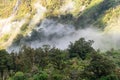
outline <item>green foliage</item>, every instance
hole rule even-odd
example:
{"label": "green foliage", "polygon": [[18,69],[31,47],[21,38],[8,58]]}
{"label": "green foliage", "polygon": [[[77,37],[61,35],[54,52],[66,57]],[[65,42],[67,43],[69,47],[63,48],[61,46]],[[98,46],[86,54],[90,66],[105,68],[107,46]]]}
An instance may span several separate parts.
{"label": "green foliage", "polygon": [[84,60],[89,53],[94,53],[95,51],[91,46],[93,42],[94,41],[88,40],[90,41],[85,41],[85,39],[84,38],[80,38],[79,40],[74,43],[72,43],[69,45],[69,49],[68,50],[70,54],[70,57],[74,57],[75,55],[75,58],[78,54],[80,58]]}
{"label": "green foliage", "polygon": [[34,80],[47,80],[48,78],[48,74],[47,73],[42,71],[42,72],[37,74],[33,76]]}
{"label": "green foliage", "polygon": [[9,54],[4,50],[0,50],[0,70],[2,74],[4,70],[5,69],[9,68],[10,64],[9,66],[9,62],[10,58],[9,60]]}
{"label": "green foliage", "polygon": [[86,25],[88,24],[94,24],[96,27],[96,24],[98,28],[99,27],[103,29],[107,24],[112,23],[109,21],[113,20],[113,21],[117,18],[114,16],[118,16],[119,14],[119,8],[120,0],[115,0],[117,1],[113,0],[91,0],[89,5],[84,9],[86,10],[83,10],[83,11],[79,13],[77,21],[75,21],[75,25],[79,27],[81,26],[82,28],[90,25]]}
{"label": "green foliage", "polygon": [[[89,64],[87,68],[86,66],[85,72],[84,70],[86,77],[87,75],[89,79],[92,80],[97,79],[98,77],[98,79],[104,76],[107,76],[113,73],[114,73],[115,69],[115,67],[114,63],[106,58],[103,57],[99,54],[93,54],[92,59],[90,63],[90,66]],[[110,76],[109,77],[110,79]]]}
{"label": "green foliage", "polygon": [[110,74],[112,75],[105,76],[100,78],[99,80],[119,80],[115,74]]}
{"label": "green foliage", "polygon": [[63,76],[59,74],[54,74],[53,76],[53,80],[63,80]]}
{"label": "green foliage", "polygon": [[[7,80],[7,76],[5,75],[9,75],[9,80],[120,80],[120,69],[119,62],[120,64],[119,55],[120,57],[119,51],[112,50],[104,53],[98,52],[95,51],[91,46],[93,41],[85,41],[85,39],[84,38],[80,38],[79,40],[74,43],[71,43],[70,46],[67,50],[61,50],[55,47],[51,48],[50,45],[45,45],[42,47],[35,49],[29,47],[23,46],[19,52],[17,53],[11,52],[13,53],[9,54],[4,50],[1,50],[0,53],[0,78],[4,78],[4,76]],[[73,55],[73,54],[78,54],[74,56]]]}
{"label": "green foliage", "polygon": [[28,22],[26,23],[21,27],[21,31],[24,32],[28,29],[29,22],[28,24]]}
{"label": "green foliage", "polygon": [[27,80],[27,79],[24,74],[23,72],[17,72],[13,77],[13,79],[11,80]]}
{"label": "green foliage", "polygon": [[118,6],[113,8],[112,8],[108,10],[103,14],[99,17],[101,18],[98,18],[97,22],[95,23],[99,25],[99,27],[107,27],[105,26],[109,24],[110,25],[112,23],[116,24],[115,21],[117,21],[118,16],[119,18],[120,10],[120,6]]}
{"label": "green foliage", "polygon": [[67,56],[67,54],[62,51],[58,49],[52,48],[50,51],[50,56],[49,54],[51,62],[51,63],[55,65],[54,67],[58,69],[64,69],[65,65],[64,61],[66,60]]}
{"label": "green foliage", "polygon": [[116,74],[120,75],[118,74],[120,74],[119,70],[120,66],[120,57],[119,59],[120,55],[120,50],[116,50],[112,49],[103,54],[104,56],[110,60],[112,60],[116,65],[117,69],[116,70]]}
{"label": "green foliage", "polygon": [[10,34],[6,34],[0,38],[1,43],[2,42],[6,42],[5,41],[9,40]]}
{"label": "green foliage", "polygon": [[20,40],[24,37],[23,36],[22,34],[18,34],[14,40],[12,41],[16,44],[19,44]]}
{"label": "green foliage", "polygon": [[[48,45],[44,45],[43,47],[36,49],[24,46],[21,50],[21,52],[8,54],[5,50],[0,50],[0,77],[3,78],[9,76],[11,80],[120,80],[120,51],[116,51],[114,50],[106,52],[103,55],[100,51],[100,53],[96,53],[96,51],[91,47],[93,42],[94,41],[87,41],[86,42],[84,38],[80,39],[74,43],[70,44],[68,49],[66,50],[61,50],[56,48],[52,48]],[[75,6],[75,11],[65,14],[61,14],[60,9],[62,5],[63,7],[64,1],[68,2],[65,0],[40,0],[42,5],[47,8],[47,12],[44,17],[56,18],[64,22],[65,23],[71,23],[73,24],[75,20],[75,22],[76,26],[80,26],[83,27],[87,24],[94,24],[99,26],[100,27],[104,27],[108,24],[113,23],[118,20],[120,13],[120,6],[117,6],[120,4],[120,0],[70,0],[75,3],[74,8]],[[21,33],[17,35],[17,36],[14,40],[14,42],[18,45],[21,40],[24,36],[23,36],[26,32],[28,28],[29,24],[29,23],[34,15],[35,15],[36,9],[34,9],[33,5],[35,1],[36,0],[21,0],[21,4],[19,6],[19,11],[18,9],[15,16],[17,21],[18,20],[20,19],[28,13],[31,13],[30,16],[29,20],[21,27]],[[11,15],[17,0],[0,0],[0,17],[5,18]],[[9,34],[4,35],[6,36],[1,37],[0,41],[3,42],[9,40]],[[85,8],[82,10],[80,9]],[[41,70],[38,69],[41,68]]]}

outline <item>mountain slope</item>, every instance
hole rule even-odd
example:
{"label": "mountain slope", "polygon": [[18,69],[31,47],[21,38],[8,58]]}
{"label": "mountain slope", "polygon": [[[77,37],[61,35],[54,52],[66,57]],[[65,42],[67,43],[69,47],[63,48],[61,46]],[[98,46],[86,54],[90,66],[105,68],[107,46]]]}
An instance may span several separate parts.
{"label": "mountain slope", "polygon": [[[33,33],[35,38],[36,35],[37,39],[41,39],[41,38],[49,41],[48,37],[53,36],[50,40],[57,40],[56,43],[58,43],[60,39],[64,40],[64,37],[66,40],[68,36],[71,35],[71,36],[77,34],[78,36],[79,34],[78,38],[74,38],[77,39],[81,36],[86,37],[82,35],[79,35],[81,32],[81,28],[83,29],[92,26],[99,28],[101,30],[100,33],[96,32],[101,35],[103,34],[105,35],[107,34],[108,35],[109,33],[113,35],[113,33],[118,34],[120,31],[120,27],[119,29],[120,23],[119,24],[120,15],[120,8],[119,3],[120,5],[120,0],[0,0],[0,40],[1,48],[6,48],[11,45],[17,44],[18,45],[23,45],[26,41],[35,42],[34,38],[32,40],[32,37]],[[47,32],[43,30],[43,33],[37,30],[38,27],[41,30],[44,26],[46,30],[49,29],[49,26],[53,27],[53,29],[50,29],[53,33],[49,33],[51,34],[46,36]],[[106,42],[110,44],[108,45],[112,45],[115,43],[108,40],[106,41],[100,38],[103,42]],[[65,30],[69,32],[69,33],[64,32],[64,34],[58,32],[64,31],[62,30]],[[70,28],[64,26],[72,26],[71,29]],[[96,39],[94,38],[90,38],[88,39],[94,39],[96,42]],[[38,43],[41,43],[40,40],[38,40]],[[85,32],[84,35],[88,33],[89,32]],[[46,22],[44,21],[49,21],[50,19],[50,22]],[[59,33],[59,35],[56,35],[56,33]],[[116,40],[119,41],[119,40],[120,39]],[[97,42],[99,42],[98,39]],[[67,28],[69,29],[64,29]],[[95,30],[90,30],[93,31]],[[67,44],[69,41],[68,39],[68,41]]]}

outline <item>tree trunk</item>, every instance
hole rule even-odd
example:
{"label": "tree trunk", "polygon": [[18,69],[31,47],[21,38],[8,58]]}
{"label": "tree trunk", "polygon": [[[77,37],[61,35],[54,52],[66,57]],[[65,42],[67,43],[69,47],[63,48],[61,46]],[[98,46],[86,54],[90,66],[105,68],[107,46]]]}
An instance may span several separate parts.
{"label": "tree trunk", "polygon": [[1,79],[4,80],[4,73],[3,75],[4,71],[2,69],[1,72]]}

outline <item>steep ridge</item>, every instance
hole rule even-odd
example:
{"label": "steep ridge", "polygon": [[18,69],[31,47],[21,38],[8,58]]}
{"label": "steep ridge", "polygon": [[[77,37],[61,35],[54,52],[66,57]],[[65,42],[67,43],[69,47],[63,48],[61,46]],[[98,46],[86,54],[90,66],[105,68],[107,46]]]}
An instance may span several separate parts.
{"label": "steep ridge", "polygon": [[17,0],[17,1],[13,9],[13,14],[17,12],[19,7],[21,3],[21,0]]}
{"label": "steep ridge", "polygon": [[[120,47],[118,43],[120,39],[119,33],[120,31],[119,26],[119,22],[120,16],[119,18],[120,13],[120,9],[119,4],[120,4],[120,0],[80,0],[51,0],[44,0],[46,1],[40,0],[11,0],[11,2],[8,0],[8,2],[12,4],[13,5],[10,9],[11,14],[7,15],[8,18],[4,19],[2,18],[7,16],[3,15],[1,15],[0,24],[0,40],[1,48],[7,48],[10,50],[14,49],[15,47],[19,47],[25,45],[27,45],[35,48],[41,46],[45,44],[49,44],[56,47],[64,49],[66,48],[70,41],[74,41],[80,38],[80,37],[84,37],[88,40],[94,40],[95,42],[93,45],[94,48],[97,49],[107,50],[112,48],[119,49]],[[5,6],[8,8],[7,6],[11,6],[6,4]],[[3,0],[1,0],[1,3],[3,3]],[[1,7],[0,8],[1,11],[3,6]]]}
{"label": "steep ridge", "polygon": [[[11,14],[11,16],[5,19],[1,19],[0,24],[1,22],[1,27],[0,25],[1,29],[0,27],[1,32],[0,35],[1,33],[0,39],[1,43],[0,41],[1,47],[2,48],[6,48],[6,46],[9,46],[12,42],[15,37],[20,33],[21,35],[21,31],[24,27],[24,32],[25,30],[25,28],[29,28],[26,30],[30,30],[29,31],[33,28],[31,27],[34,27],[37,23],[42,17],[41,18],[42,14],[42,12],[39,16],[41,17],[38,17],[38,11],[40,14],[41,10],[40,12],[41,8],[41,6],[38,6],[40,10],[37,10],[36,14],[34,16],[30,14],[33,14],[31,13],[24,14],[26,15],[20,19],[17,19],[18,14],[16,13]],[[31,16],[33,16],[32,20],[31,18],[30,20]],[[25,32],[23,33],[27,33],[27,31]],[[36,19],[39,18],[38,20]],[[18,4],[17,2],[16,4]],[[35,8],[37,8],[36,6]],[[16,12],[18,12],[17,10]]]}

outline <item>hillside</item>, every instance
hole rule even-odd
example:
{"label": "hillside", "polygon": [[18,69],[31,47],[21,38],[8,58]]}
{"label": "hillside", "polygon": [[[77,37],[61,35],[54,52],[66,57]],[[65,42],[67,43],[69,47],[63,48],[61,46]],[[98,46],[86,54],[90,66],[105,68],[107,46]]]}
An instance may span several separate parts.
{"label": "hillside", "polygon": [[0,80],[120,80],[120,0],[0,0]]}
{"label": "hillside", "polygon": [[[90,26],[97,28],[98,31],[101,30],[99,34],[109,35],[110,33],[110,36],[114,34],[118,34],[120,31],[119,27],[120,9],[119,11],[120,8],[119,3],[120,5],[120,0],[76,0],[43,0],[0,0],[0,36],[1,34],[0,39],[1,48],[7,48],[7,46],[19,44],[19,45],[23,45],[26,41],[27,40],[31,42],[31,41],[35,41],[32,38],[32,36],[28,38],[28,35],[35,35],[37,34],[39,35],[39,32],[35,30],[38,27],[46,26],[48,25],[43,25],[44,23],[47,24],[59,24],[69,26],[69,25],[73,26],[75,32],[76,29],[81,29],[92,27]],[[64,32],[66,34],[58,34],[67,36],[73,33],[70,32],[72,31],[67,31],[71,33],[69,34],[68,34]],[[52,20],[53,22],[44,22],[47,21],[44,19]],[[52,31],[54,32],[47,36],[55,35],[52,34],[57,31]],[[108,41],[106,41],[111,44],[109,45],[115,44]],[[45,40],[49,40],[46,36]],[[44,36],[45,38],[45,36],[40,33],[40,35]],[[117,42],[120,40],[114,40]],[[39,37],[39,38],[43,38],[40,36]],[[75,41],[77,38],[74,40],[71,41]],[[90,39],[94,39],[92,38],[87,38]],[[67,29],[65,30],[69,30],[71,29]],[[39,41],[37,42],[41,41],[37,38]],[[103,42],[107,42],[105,41],[103,40]],[[58,22],[55,22],[53,21],[57,21]],[[58,26],[59,28],[59,25],[55,25]],[[91,33],[93,32],[88,31]],[[34,32],[36,31],[36,34]],[[61,38],[63,38],[62,35]],[[69,42],[68,40],[67,44]],[[56,42],[57,43],[60,41]]]}

